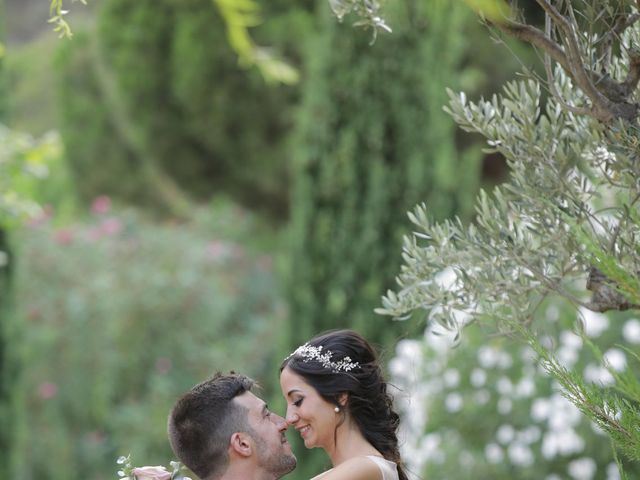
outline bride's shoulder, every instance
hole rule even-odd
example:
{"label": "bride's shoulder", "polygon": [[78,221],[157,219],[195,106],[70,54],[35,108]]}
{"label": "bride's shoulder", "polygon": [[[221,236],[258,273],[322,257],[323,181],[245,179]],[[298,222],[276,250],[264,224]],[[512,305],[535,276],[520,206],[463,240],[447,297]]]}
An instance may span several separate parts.
{"label": "bride's shoulder", "polygon": [[335,467],[329,471],[320,476],[322,480],[382,480],[382,474],[377,464],[369,458],[363,456],[361,457],[355,457],[348,460]]}

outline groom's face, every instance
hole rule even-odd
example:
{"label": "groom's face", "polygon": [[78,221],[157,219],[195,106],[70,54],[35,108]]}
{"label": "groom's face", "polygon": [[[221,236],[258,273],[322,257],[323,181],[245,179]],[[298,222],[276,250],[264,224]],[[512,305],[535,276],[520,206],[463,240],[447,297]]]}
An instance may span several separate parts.
{"label": "groom's face", "polygon": [[285,435],[288,425],[283,418],[269,410],[265,402],[250,392],[246,392],[234,399],[248,410],[248,423],[251,430],[249,434],[254,439],[258,466],[271,473],[278,478],[293,470],[296,465],[296,459],[287,440]]}

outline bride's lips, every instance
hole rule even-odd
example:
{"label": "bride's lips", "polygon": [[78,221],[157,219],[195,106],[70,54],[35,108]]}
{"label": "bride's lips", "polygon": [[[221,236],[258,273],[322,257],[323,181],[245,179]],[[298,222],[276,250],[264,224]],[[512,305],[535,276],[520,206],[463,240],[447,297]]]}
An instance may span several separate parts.
{"label": "bride's lips", "polygon": [[308,425],[301,427],[297,428],[298,432],[303,439],[309,431],[310,429],[309,425]]}

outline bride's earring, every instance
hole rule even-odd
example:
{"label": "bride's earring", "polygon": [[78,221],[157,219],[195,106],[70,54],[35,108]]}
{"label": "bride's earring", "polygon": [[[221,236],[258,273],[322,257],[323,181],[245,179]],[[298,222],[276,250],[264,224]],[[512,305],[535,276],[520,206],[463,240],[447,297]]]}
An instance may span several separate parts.
{"label": "bride's earring", "polygon": [[334,407],[334,409],[335,413],[339,413],[340,412],[340,408],[338,406]]}

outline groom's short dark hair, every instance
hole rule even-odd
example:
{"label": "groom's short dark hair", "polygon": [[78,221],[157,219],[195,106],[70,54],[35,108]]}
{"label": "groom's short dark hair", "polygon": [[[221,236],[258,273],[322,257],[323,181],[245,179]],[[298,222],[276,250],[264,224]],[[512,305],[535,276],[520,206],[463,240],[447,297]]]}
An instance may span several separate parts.
{"label": "groom's short dark hair", "polygon": [[228,376],[218,373],[209,379],[195,386],[175,403],[168,417],[168,434],[171,446],[179,460],[203,480],[207,480],[221,476],[226,469],[229,461],[228,450],[231,435],[236,432],[248,430],[247,409],[233,401],[235,397],[251,390],[255,382],[248,377],[231,372]]}

